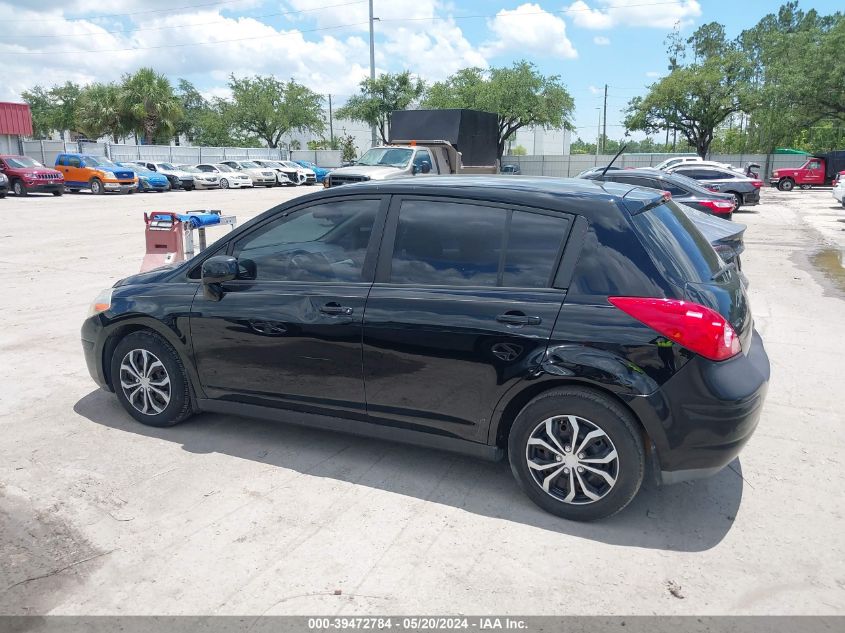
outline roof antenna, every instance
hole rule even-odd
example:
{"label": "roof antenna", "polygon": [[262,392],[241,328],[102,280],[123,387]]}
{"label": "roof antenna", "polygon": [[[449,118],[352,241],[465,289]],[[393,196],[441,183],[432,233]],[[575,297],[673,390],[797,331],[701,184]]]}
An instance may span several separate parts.
{"label": "roof antenna", "polygon": [[610,162],[604,169],[601,174],[599,179],[603,179],[605,175],[609,169],[620,155],[623,153],[627,146],[627,143],[623,145]]}

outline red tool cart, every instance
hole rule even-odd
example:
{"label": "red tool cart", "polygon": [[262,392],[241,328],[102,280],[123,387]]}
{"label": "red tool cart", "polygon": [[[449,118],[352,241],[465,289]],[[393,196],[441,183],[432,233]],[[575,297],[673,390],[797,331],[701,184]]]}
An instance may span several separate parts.
{"label": "red tool cart", "polygon": [[196,252],[204,250],[207,244],[206,229],[212,226],[226,225],[234,229],[237,221],[235,216],[223,215],[220,210],[197,210],[184,213],[164,211],[156,211],[149,213],[144,213],[146,250],[141,269],[144,272],[168,264],[182,262],[195,256],[195,246],[194,231],[197,231]]}

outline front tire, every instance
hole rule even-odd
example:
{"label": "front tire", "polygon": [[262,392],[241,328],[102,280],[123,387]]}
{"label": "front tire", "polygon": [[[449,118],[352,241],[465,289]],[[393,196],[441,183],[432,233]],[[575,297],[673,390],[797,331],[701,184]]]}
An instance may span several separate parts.
{"label": "front tire", "polygon": [[784,178],[778,182],[777,188],[781,191],[788,192],[793,190],[795,186],[795,182],[790,178]]}
{"label": "front tire", "polygon": [[223,189],[229,189],[229,183],[227,179],[225,178],[221,178],[220,181],[220,187]]}
{"label": "front tire", "polygon": [[511,429],[508,440],[509,459],[515,478],[529,498],[546,511],[569,520],[588,521],[605,518],[617,513],[630,503],[639,490],[643,479],[645,466],[645,451],[636,421],[623,406],[600,393],[580,388],[567,387],[547,392],[532,400],[518,415]]}
{"label": "front tire", "polygon": [[12,188],[14,193],[17,197],[24,197],[28,195],[27,190],[22,181],[18,180],[14,180]]}
{"label": "front tire", "polygon": [[52,192],[52,195],[58,197],[63,195],[64,191],[62,190],[57,190]]}
{"label": "front tire", "polygon": [[92,194],[97,195],[102,195],[104,192],[104,188],[102,182],[96,178],[91,181],[90,187]]}
{"label": "front tire", "polygon": [[188,379],[183,365],[175,349],[158,334],[148,331],[132,332],[119,342],[112,356],[110,369],[113,387],[122,406],[135,419],[145,425],[156,427],[169,427],[187,419],[192,413]]}

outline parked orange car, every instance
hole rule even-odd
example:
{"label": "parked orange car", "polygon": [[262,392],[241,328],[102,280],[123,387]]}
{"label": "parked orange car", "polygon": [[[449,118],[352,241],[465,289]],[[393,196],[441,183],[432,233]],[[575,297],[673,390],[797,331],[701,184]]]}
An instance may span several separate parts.
{"label": "parked orange car", "polygon": [[123,167],[102,156],[96,156],[84,154],[64,153],[57,156],[54,168],[64,174],[65,187],[72,192],[77,192],[83,189],[89,189],[92,193],[97,195],[109,192],[133,193],[138,187],[138,180],[135,172],[130,169]]}

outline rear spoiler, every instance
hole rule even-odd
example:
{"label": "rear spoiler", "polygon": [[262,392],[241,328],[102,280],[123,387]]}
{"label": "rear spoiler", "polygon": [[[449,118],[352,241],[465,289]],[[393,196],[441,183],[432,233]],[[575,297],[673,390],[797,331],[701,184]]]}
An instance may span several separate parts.
{"label": "rear spoiler", "polygon": [[656,193],[652,190],[640,187],[634,187],[623,196],[622,200],[625,207],[631,215],[637,215],[667,202],[671,199],[671,194],[667,191]]}

